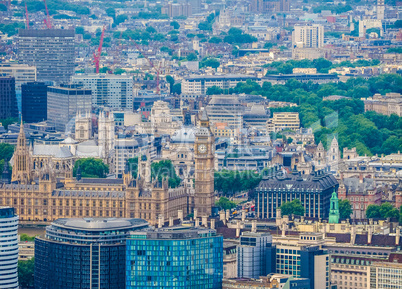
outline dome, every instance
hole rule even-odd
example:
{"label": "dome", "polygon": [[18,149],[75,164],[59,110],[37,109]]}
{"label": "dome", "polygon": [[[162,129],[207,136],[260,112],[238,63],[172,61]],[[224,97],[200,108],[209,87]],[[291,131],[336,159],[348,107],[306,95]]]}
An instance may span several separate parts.
{"label": "dome", "polygon": [[171,142],[174,143],[194,143],[195,141],[195,132],[194,128],[184,127],[174,132],[173,136],[171,138]]}

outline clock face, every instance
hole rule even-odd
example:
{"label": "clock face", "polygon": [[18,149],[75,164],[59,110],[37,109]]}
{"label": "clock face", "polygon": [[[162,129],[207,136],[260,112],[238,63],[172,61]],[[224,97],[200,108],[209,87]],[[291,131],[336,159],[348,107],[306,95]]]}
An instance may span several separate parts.
{"label": "clock face", "polygon": [[207,146],[205,144],[202,144],[198,145],[198,152],[202,154],[205,154],[207,151]]}

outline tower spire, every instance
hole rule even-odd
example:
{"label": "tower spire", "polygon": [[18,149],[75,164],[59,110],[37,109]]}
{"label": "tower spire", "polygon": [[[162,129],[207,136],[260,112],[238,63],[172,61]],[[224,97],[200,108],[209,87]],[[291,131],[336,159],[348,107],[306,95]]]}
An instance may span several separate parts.
{"label": "tower spire", "polygon": [[31,180],[30,158],[29,149],[26,143],[26,138],[23,125],[22,116],[21,117],[20,130],[17,141],[17,146],[14,153],[14,166],[12,172],[12,182],[17,181],[21,183],[29,183]]}

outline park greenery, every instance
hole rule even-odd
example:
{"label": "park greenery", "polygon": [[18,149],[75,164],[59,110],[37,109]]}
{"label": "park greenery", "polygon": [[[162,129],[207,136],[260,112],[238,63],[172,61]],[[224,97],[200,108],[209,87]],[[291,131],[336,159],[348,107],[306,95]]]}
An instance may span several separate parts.
{"label": "park greenery", "polygon": [[237,193],[242,192],[250,192],[255,189],[262,179],[261,175],[253,171],[238,171],[226,170],[223,170],[215,172],[214,177],[214,187],[217,192],[225,196],[232,196]]}
{"label": "park greenery", "polygon": [[89,158],[85,158],[81,159],[78,159],[75,163],[73,170],[73,176],[76,177],[77,171],[79,167],[81,173],[81,177],[88,178],[105,178],[109,171],[109,169],[107,165],[103,163],[101,159]]}
{"label": "park greenery", "polygon": [[156,179],[160,182],[165,179],[167,178],[168,180],[168,184],[170,188],[175,188],[179,186],[181,182],[181,180],[179,176],[177,176],[173,163],[169,160],[162,160],[158,162],[153,162],[151,165],[151,176],[152,180]]}
{"label": "park greenery", "polygon": [[220,63],[218,59],[211,57],[206,57],[201,60],[199,66],[201,67],[199,68],[208,67],[215,68],[215,69],[219,67],[220,65]]}
{"label": "park greenery", "polygon": [[222,210],[229,210],[236,207],[236,203],[231,201],[227,198],[225,197],[221,197],[218,202],[217,202],[214,204]]}
{"label": "park greenery", "polygon": [[34,264],[35,262],[33,257],[32,259],[26,260],[19,260],[18,263],[18,277],[19,285],[23,288],[33,288],[34,284]]}
{"label": "park greenery", "polygon": [[349,200],[347,199],[343,199],[345,200],[339,200],[338,204],[339,206],[339,211],[341,220],[342,219],[346,219],[350,218],[350,217],[353,212],[352,206]]}
{"label": "park greenery", "polygon": [[299,199],[295,199],[294,201],[288,202],[283,203],[280,207],[282,216],[287,215],[287,216],[291,215],[304,216],[305,210],[305,209],[300,200]]}
{"label": "park greenery", "polygon": [[227,35],[223,38],[223,41],[230,44],[235,44],[239,45],[247,43],[250,43],[258,41],[259,40],[255,37],[249,34],[244,33],[240,28],[236,28],[232,27],[234,28],[230,28]]}
{"label": "park greenery", "polygon": [[30,236],[26,234],[21,234],[20,237],[20,241],[26,242],[24,241],[33,242],[35,240],[35,236]]}
{"label": "park greenery", "polygon": [[[402,93],[402,77],[395,74],[383,74],[366,80],[362,78],[351,78],[345,82],[322,84],[315,84],[311,82],[300,82],[292,79],[284,85],[273,85],[269,82],[265,82],[261,85],[256,82],[250,81],[238,83],[237,86],[221,93],[240,93],[262,95],[270,100],[297,103],[298,107],[288,107],[271,109],[271,113],[278,111],[288,111],[299,112],[302,126],[306,128],[313,128],[316,143],[322,142],[325,148],[333,138],[337,136],[341,151],[346,147],[351,148],[355,146],[359,155],[391,154],[402,150],[402,118],[396,115],[386,116],[370,111],[364,113],[364,102],[360,99],[370,97],[377,93],[384,94],[388,92]],[[350,99],[342,99],[334,101],[323,100],[323,98],[331,95],[340,95],[350,97]]]}
{"label": "park greenery", "polygon": [[205,31],[212,31],[212,26],[215,21],[215,13],[212,13],[207,17],[206,21],[200,22],[198,26],[199,29]]}
{"label": "park greenery", "polygon": [[391,218],[395,218],[399,219],[400,215],[400,213],[398,209],[393,207],[390,203],[384,203],[380,205],[374,205],[372,204],[367,207],[366,212],[366,217],[369,218],[377,218],[382,219]]}

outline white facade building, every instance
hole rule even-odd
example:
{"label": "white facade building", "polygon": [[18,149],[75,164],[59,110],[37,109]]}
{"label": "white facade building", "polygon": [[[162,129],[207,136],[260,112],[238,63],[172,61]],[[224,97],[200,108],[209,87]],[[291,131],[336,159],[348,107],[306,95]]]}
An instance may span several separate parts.
{"label": "white facade building", "polygon": [[314,25],[295,26],[292,35],[292,42],[294,48],[323,48],[324,44],[324,26],[317,24],[312,24]]}
{"label": "white facade building", "polygon": [[18,254],[19,250],[18,241],[18,223],[19,217],[15,213],[15,209],[10,207],[1,207],[0,210],[0,270],[0,288],[4,289],[9,288],[19,288],[18,283]]}
{"label": "white facade building", "polygon": [[97,74],[87,74],[85,75],[76,75],[72,77],[72,83],[77,84],[83,84],[84,88],[91,89],[92,93],[92,104],[94,105],[111,107],[115,109],[126,109],[133,110],[133,77],[126,75]]}

